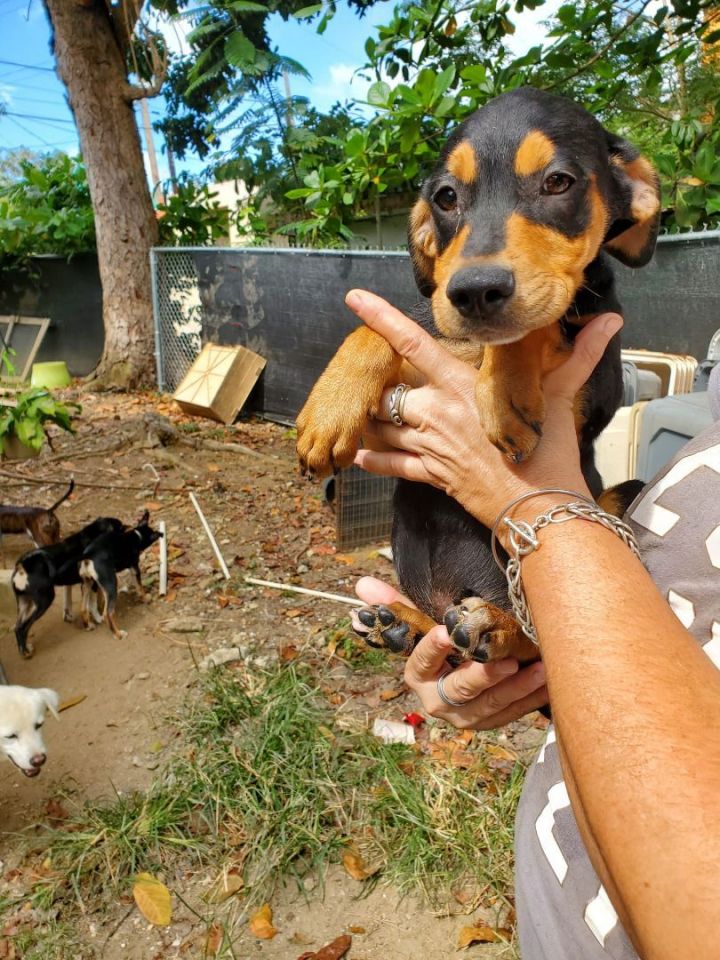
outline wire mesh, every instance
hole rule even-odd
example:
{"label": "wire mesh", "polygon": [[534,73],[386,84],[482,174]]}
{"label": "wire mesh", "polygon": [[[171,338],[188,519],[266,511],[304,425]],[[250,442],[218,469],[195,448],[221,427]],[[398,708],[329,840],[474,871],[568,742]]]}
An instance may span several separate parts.
{"label": "wire mesh", "polygon": [[198,272],[192,254],[181,249],[171,251],[152,251],[154,313],[156,344],[157,374],[159,389],[171,392],[175,390],[202,349],[202,310]]}
{"label": "wire mesh", "polygon": [[336,543],[338,550],[344,551],[374,543],[389,541],[392,525],[392,502],[395,485],[395,479],[370,475],[355,466],[341,471],[336,480]]}

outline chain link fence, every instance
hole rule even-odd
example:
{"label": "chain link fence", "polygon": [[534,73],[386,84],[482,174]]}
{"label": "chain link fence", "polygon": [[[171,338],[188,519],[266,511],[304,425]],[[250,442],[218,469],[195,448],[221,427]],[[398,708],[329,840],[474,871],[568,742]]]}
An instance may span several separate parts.
{"label": "chain link fence", "polygon": [[[158,384],[161,390],[174,391],[205,343],[240,344],[264,356],[268,364],[246,407],[280,422],[292,423],[319,374],[357,321],[342,306],[345,293],[354,286],[370,289],[407,311],[418,298],[407,253],[397,252],[243,248],[158,248],[152,251],[152,268]],[[641,271],[615,264],[618,291],[628,322],[623,332],[623,345],[705,358],[711,337],[720,325],[720,299],[716,282],[720,269],[720,229],[660,236],[654,260]],[[336,510],[339,548],[346,549],[387,538],[391,527],[393,482],[354,470],[342,471],[336,486]]]}
{"label": "chain link fence", "polygon": [[198,271],[193,254],[178,247],[169,257],[166,251],[153,250],[151,257],[157,377],[160,391],[174,392],[202,348],[202,312]]}

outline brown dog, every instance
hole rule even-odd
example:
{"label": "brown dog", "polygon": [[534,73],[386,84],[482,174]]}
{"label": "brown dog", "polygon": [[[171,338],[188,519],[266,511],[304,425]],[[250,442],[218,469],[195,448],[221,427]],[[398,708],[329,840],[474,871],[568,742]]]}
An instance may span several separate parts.
{"label": "brown dog", "polygon": [[[619,310],[607,253],[634,268],[651,258],[659,225],[660,200],[658,179],[650,163],[628,142],[608,131],[578,104],[543,91],[525,88],[500,95],[454,130],[434,171],[423,186],[410,218],[409,245],[421,300],[411,316],[451,351],[477,367],[476,397],[484,428],[490,440],[515,464],[531,455],[540,438],[545,415],[542,378],[564,360],[579,330],[596,314]],[[370,642],[408,654],[421,635],[442,618],[462,655],[483,661],[513,654],[523,661],[538,655],[509,612],[506,583],[490,552],[490,533],[440,490],[400,480],[395,497],[393,552],[401,587],[420,610],[395,605],[362,610],[358,618]],[[352,463],[368,417],[377,413],[385,387],[400,382],[418,386],[420,376],[376,333],[362,326],[347,338],[313,389],[297,420],[299,457],[303,470],[321,476]],[[583,473],[594,496],[599,496],[603,485],[594,464],[593,441],[610,421],[623,396],[620,342],[616,335],[574,405]]]}
{"label": "brown dog", "polygon": [[36,547],[45,546],[59,542],[60,536],[60,523],[54,512],[70,496],[74,488],[74,480],[71,479],[67,492],[49,508],[28,506],[20,506],[0,504],[0,555],[2,555],[2,534],[27,534]]}

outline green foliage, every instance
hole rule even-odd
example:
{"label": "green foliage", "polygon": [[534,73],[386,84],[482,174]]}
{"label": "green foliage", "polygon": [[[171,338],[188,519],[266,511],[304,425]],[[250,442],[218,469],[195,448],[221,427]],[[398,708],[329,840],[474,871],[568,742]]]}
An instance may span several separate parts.
{"label": "green foliage", "polygon": [[14,180],[0,184],[0,258],[24,259],[32,255],[48,253],[68,256],[95,248],[94,220],[85,170],[80,158],[58,153],[45,156],[35,162],[24,159],[19,160],[20,175]]}
{"label": "green foliage", "polygon": [[[520,57],[513,56],[507,43],[523,10],[542,8],[545,0],[404,0],[365,43],[367,62],[362,72],[371,83],[363,113],[353,105],[337,106],[332,115],[334,129],[322,129],[322,120],[296,98],[288,100],[273,86],[282,64],[266,50],[265,17],[258,10],[215,3],[203,9],[205,19],[190,36],[198,53],[186,91],[204,90],[204,146],[208,151],[221,133],[238,131],[230,152],[240,159],[218,158],[254,189],[254,216],[305,243],[344,243],[350,236],[353,219],[377,215],[382,195],[411,195],[432,166],[450,129],[495,95],[528,83],[569,95],[583,103],[610,128],[638,142],[659,167],[663,178],[666,225],[699,226],[714,221],[720,206],[720,188],[712,155],[719,144],[715,121],[719,88],[717,58],[706,63],[701,38],[713,39],[707,0],[675,0],[658,9],[648,0],[623,8],[610,0],[563,4],[547,22],[547,39]],[[266,9],[311,20],[321,33],[335,6],[270,3]],[[178,114],[185,95],[176,86]]]}
{"label": "green foliage", "polygon": [[216,201],[217,194],[212,192],[207,185],[201,185],[189,178],[181,178],[166,185],[170,191],[166,200],[157,205],[160,232],[159,243],[166,246],[185,245],[203,246],[210,245],[228,235],[229,227],[229,212]]}
{"label": "green foliage", "polygon": [[65,404],[54,399],[51,393],[46,388],[34,388],[20,394],[16,399],[16,405],[0,405],[0,452],[4,451],[6,439],[16,437],[19,442],[34,450],[40,450],[46,440],[45,425],[52,423],[74,434],[72,418],[81,412],[81,407],[74,403]]}

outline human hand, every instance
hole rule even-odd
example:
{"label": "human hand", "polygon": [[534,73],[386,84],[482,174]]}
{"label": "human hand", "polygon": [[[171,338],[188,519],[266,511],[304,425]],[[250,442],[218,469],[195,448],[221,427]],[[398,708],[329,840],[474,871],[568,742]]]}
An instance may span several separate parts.
{"label": "human hand", "polygon": [[345,302],[372,329],[379,333],[425,378],[425,385],[407,391],[403,413],[404,426],[381,421],[388,419],[390,388],[385,393],[379,419],[368,424],[366,434],[392,449],[383,453],[363,448],[357,455],[356,464],[371,472],[427,483],[442,489],[488,527],[512,499],[535,490],[552,487],[569,489],[586,497],[590,495],[581,471],[572,402],[623,321],[615,313],[598,316],[579,333],[569,360],[545,378],[544,388],[547,410],[543,436],[533,456],[525,463],[513,465],[486,439],[475,399],[476,369],[451,355],[445,348],[411,320],[377,296],[366,291],[350,291]]}
{"label": "human hand", "polygon": [[[520,669],[517,660],[508,658],[483,664],[468,660],[452,671],[445,658],[455,649],[444,626],[437,626],[422,639],[408,659],[405,670],[405,682],[418,696],[425,712],[434,717],[446,720],[459,729],[490,729],[505,725],[546,704],[548,700],[544,669],[541,661]],[[398,601],[409,603],[394,587],[375,578],[363,577],[355,585],[356,594],[367,604],[386,604]],[[450,699],[465,702],[462,707],[450,707],[442,701],[437,692],[437,679],[447,673],[443,688]]]}

